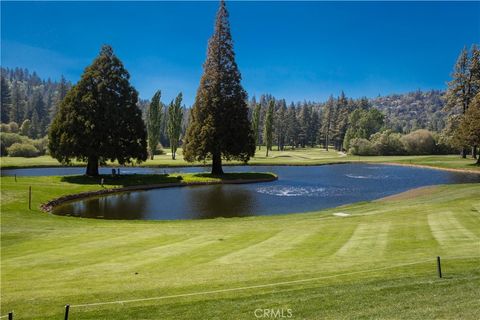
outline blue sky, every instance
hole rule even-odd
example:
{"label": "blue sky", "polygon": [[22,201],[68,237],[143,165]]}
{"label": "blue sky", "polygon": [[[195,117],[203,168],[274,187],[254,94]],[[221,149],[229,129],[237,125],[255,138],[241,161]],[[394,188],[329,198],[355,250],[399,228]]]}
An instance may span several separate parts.
{"label": "blue sky", "polygon": [[[289,101],[324,100],[331,94],[336,95],[343,89],[348,96],[355,97],[404,92],[420,89],[443,89],[462,46],[480,43],[480,2],[453,3],[449,2],[227,2],[238,64],[243,77],[242,83],[250,96],[268,93],[285,98]],[[57,79],[63,74],[73,82],[77,82],[85,66],[91,63],[103,43],[111,44],[131,74],[131,80],[142,98],[150,98],[156,89],[162,90],[162,101],[169,102],[178,92],[183,91],[186,104],[192,104],[200,78],[208,40],[213,30],[218,2],[9,2],[1,1],[1,64],[5,67],[26,67],[42,76]]]}

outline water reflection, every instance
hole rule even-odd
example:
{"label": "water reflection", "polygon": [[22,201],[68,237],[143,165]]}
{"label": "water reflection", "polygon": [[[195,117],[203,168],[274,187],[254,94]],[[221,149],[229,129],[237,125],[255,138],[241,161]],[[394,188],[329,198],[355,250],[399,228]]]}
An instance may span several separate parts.
{"label": "water reflection", "polygon": [[212,186],[192,188],[187,197],[186,202],[192,207],[190,219],[200,219],[222,217],[244,217],[254,215],[255,199],[251,191],[244,189],[235,190],[237,188],[232,188],[228,185],[212,185]]}
{"label": "water reflection", "polygon": [[[366,201],[376,199],[418,187],[439,184],[480,182],[480,175],[418,168],[382,165],[354,164],[343,164],[345,165],[284,167],[280,166],[264,167],[225,167],[227,172],[241,171],[274,172],[279,176],[279,180],[267,183],[236,185],[217,185],[159,189],[133,192],[83,200],[63,205],[54,209],[55,214],[68,214],[77,216],[113,219],[173,220],[182,219],[200,219],[222,217],[244,217],[254,215],[268,215],[314,211],[360,201]],[[141,173],[145,173],[146,168],[137,168]],[[201,172],[205,168],[196,168]],[[195,169],[188,167],[188,172]],[[183,169],[175,168],[177,172]]]}
{"label": "water reflection", "polygon": [[116,219],[127,220],[143,220],[147,218],[146,210],[149,200],[149,195],[145,192],[134,192],[130,193],[115,194],[107,197],[96,197],[83,201],[70,202],[60,206],[55,209],[55,214],[76,216],[88,218]]}

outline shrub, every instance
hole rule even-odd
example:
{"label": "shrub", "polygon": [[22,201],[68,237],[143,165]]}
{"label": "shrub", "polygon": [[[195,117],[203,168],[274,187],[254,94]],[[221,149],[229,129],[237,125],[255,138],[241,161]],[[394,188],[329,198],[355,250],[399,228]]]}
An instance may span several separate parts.
{"label": "shrub", "polygon": [[154,154],[155,155],[164,155],[165,153],[165,152],[162,145],[159,143],[157,146],[156,150]]}
{"label": "shrub", "polygon": [[0,132],[5,133],[11,132],[10,131],[10,126],[8,124],[2,123],[0,125]]}
{"label": "shrub", "polygon": [[418,155],[433,154],[435,150],[436,145],[434,137],[430,131],[421,129],[422,130],[417,130],[406,135],[401,138],[401,142],[402,142],[405,148],[407,153],[411,155]]}
{"label": "shrub", "polygon": [[45,155],[47,151],[48,143],[48,137],[46,137],[39,139],[31,140],[31,142],[35,147],[38,151],[39,154],[37,155]]}
{"label": "shrub", "polygon": [[23,136],[28,136],[30,132],[31,122],[29,119],[25,119],[20,128],[20,134],[25,135]]}
{"label": "shrub", "polygon": [[385,131],[376,133],[372,135],[370,139],[373,145],[374,150],[377,155],[401,155],[406,153],[404,146],[401,140],[402,135],[398,133],[393,133],[390,129]]}
{"label": "shrub", "polygon": [[354,155],[376,155],[373,145],[369,140],[361,138],[355,138],[350,141],[350,145],[349,152]]}
{"label": "shrub", "polygon": [[15,143],[8,148],[7,149],[8,155],[12,157],[34,157],[38,156],[38,151],[34,146],[34,145],[29,143],[23,142],[25,143]]}
{"label": "shrub", "polygon": [[457,154],[460,152],[458,147],[452,144],[451,137],[447,137],[446,135],[437,133],[434,133],[433,136],[436,143],[434,153],[437,154]]}
{"label": "shrub", "polygon": [[21,143],[29,139],[25,137],[23,137],[15,133],[3,132],[0,133],[1,154],[3,156],[7,155],[8,154],[7,149],[8,148],[15,143]]}
{"label": "shrub", "polygon": [[12,121],[8,125],[10,129],[10,132],[14,133],[18,133],[19,129],[19,127],[17,123]]}

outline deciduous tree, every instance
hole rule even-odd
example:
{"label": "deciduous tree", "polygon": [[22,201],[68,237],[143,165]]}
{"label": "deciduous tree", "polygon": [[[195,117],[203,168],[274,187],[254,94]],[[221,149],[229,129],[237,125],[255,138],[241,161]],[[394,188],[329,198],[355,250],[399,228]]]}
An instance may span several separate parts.
{"label": "deciduous tree", "polygon": [[179,93],[175,100],[170,103],[168,110],[168,122],[167,129],[170,142],[170,146],[172,155],[172,159],[175,160],[176,156],[176,152],[177,150],[182,128],[183,110],[181,105],[182,101],[182,93]]}

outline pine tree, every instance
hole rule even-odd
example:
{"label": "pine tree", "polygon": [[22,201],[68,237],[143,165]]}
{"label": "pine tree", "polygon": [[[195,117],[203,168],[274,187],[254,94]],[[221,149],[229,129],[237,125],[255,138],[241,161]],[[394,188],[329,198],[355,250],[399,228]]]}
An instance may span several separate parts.
{"label": "pine tree", "polygon": [[97,176],[99,163],[104,164],[107,160],[117,161],[121,164],[130,163],[134,160],[143,161],[147,159],[146,132],[140,109],[137,107],[138,93],[129,83],[130,76],[110,46],[103,46],[98,57],[85,70],[79,82],[68,92],[59,109],[52,123],[49,133],[49,149],[52,156],[63,163],[68,163],[73,158],[87,162],[86,175]]}
{"label": "pine tree", "polygon": [[322,124],[322,130],[324,134],[324,144],[326,151],[328,151],[332,132],[332,124],[333,124],[335,109],[334,111],[335,106],[335,102],[332,96],[330,96],[324,107],[323,119]]}
{"label": "pine tree", "polygon": [[147,110],[147,136],[148,144],[150,159],[153,160],[160,140],[161,131],[162,111],[160,99],[161,93],[158,89],[152,98]]}
{"label": "pine tree", "polygon": [[[470,104],[470,102],[480,90],[480,53],[478,48],[473,44],[470,56],[466,47],[461,52],[454,67],[454,70],[452,74],[452,80],[448,83],[448,87],[446,95],[446,103],[447,109],[461,108],[463,114],[465,114]],[[465,159],[467,151],[463,146],[461,154]],[[473,154],[475,157],[476,146],[472,146]]]}
{"label": "pine tree", "polygon": [[314,110],[312,110],[312,114],[311,123],[309,130],[308,137],[309,137],[308,142],[311,148],[315,147],[317,139],[317,133],[319,129],[319,122],[320,120],[318,112]]}
{"label": "pine tree", "polygon": [[337,133],[335,144],[335,148],[339,151],[342,149],[343,143],[346,133],[348,126],[349,109],[348,108],[348,101],[343,91],[342,91],[340,95],[337,100],[337,115],[335,123],[335,130]]}
{"label": "pine tree", "polygon": [[277,110],[276,111],[274,119],[277,144],[279,150],[283,151],[284,150],[286,135],[286,131],[287,127],[286,118],[287,110],[286,103],[284,99],[283,99],[279,101],[279,105]]}
{"label": "pine tree", "polygon": [[1,80],[1,88],[0,86],[1,94],[0,103],[1,117],[0,119],[2,123],[8,123],[10,120],[9,116],[11,105],[11,91],[4,76],[2,71]]}
{"label": "pine tree", "polygon": [[63,75],[62,76],[55,93],[55,98],[53,104],[51,104],[49,111],[50,122],[54,120],[53,119],[61,103],[65,97],[69,89],[69,85]]}
{"label": "pine tree", "polygon": [[266,157],[268,157],[269,151],[272,147],[273,129],[273,119],[274,107],[275,103],[274,100],[270,100],[270,102],[266,113],[264,125],[264,131],[263,137],[264,135],[264,141],[266,148]]}
{"label": "pine tree", "polygon": [[254,135],[248,119],[248,110],[246,102],[247,95],[240,83],[241,76],[236,63],[226,5],[222,0],[217,14],[214,33],[209,42],[207,57],[204,67],[204,73],[201,79],[193,108],[191,112],[191,119],[184,143],[184,158],[190,162],[212,159],[212,174],[223,174],[222,163],[222,157],[228,160],[234,159],[246,162],[254,155],[255,149]]}
{"label": "pine tree", "polygon": [[[462,117],[458,128],[455,133],[455,140],[457,140],[460,145],[469,145],[476,146],[480,145],[480,93],[478,93],[471,102],[465,113]],[[478,157],[476,164],[480,166],[480,157]]]}
{"label": "pine tree", "polygon": [[47,120],[47,114],[44,101],[42,97],[42,93],[37,89],[33,94],[31,100],[29,104],[29,115],[32,120],[31,125],[31,130],[30,130],[32,138],[39,138],[44,136],[46,130],[48,118]]}
{"label": "pine tree", "polygon": [[299,130],[299,126],[297,118],[296,113],[295,105],[292,103],[288,109],[286,117],[286,126],[287,124],[286,133],[286,140],[290,145],[294,149],[297,145],[297,141]]}
{"label": "pine tree", "polygon": [[11,106],[9,114],[9,120],[14,122],[21,123],[24,118],[24,116],[26,112],[25,108],[26,106],[24,97],[23,92],[20,86],[21,85],[16,82],[18,81],[13,81],[12,85]]}
{"label": "pine tree", "polygon": [[261,105],[260,104],[256,104],[255,103],[254,108],[252,115],[252,128],[254,136],[254,140],[256,145],[260,145],[259,136],[260,123],[260,119]]}
{"label": "pine tree", "polygon": [[175,160],[176,156],[176,152],[177,150],[182,128],[183,110],[181,105],[182,101],[182,93],[179,93],[175,100],[171,102],[168,111],[168,134],[170,142],[170,146],[172,155],[172,159]]}

